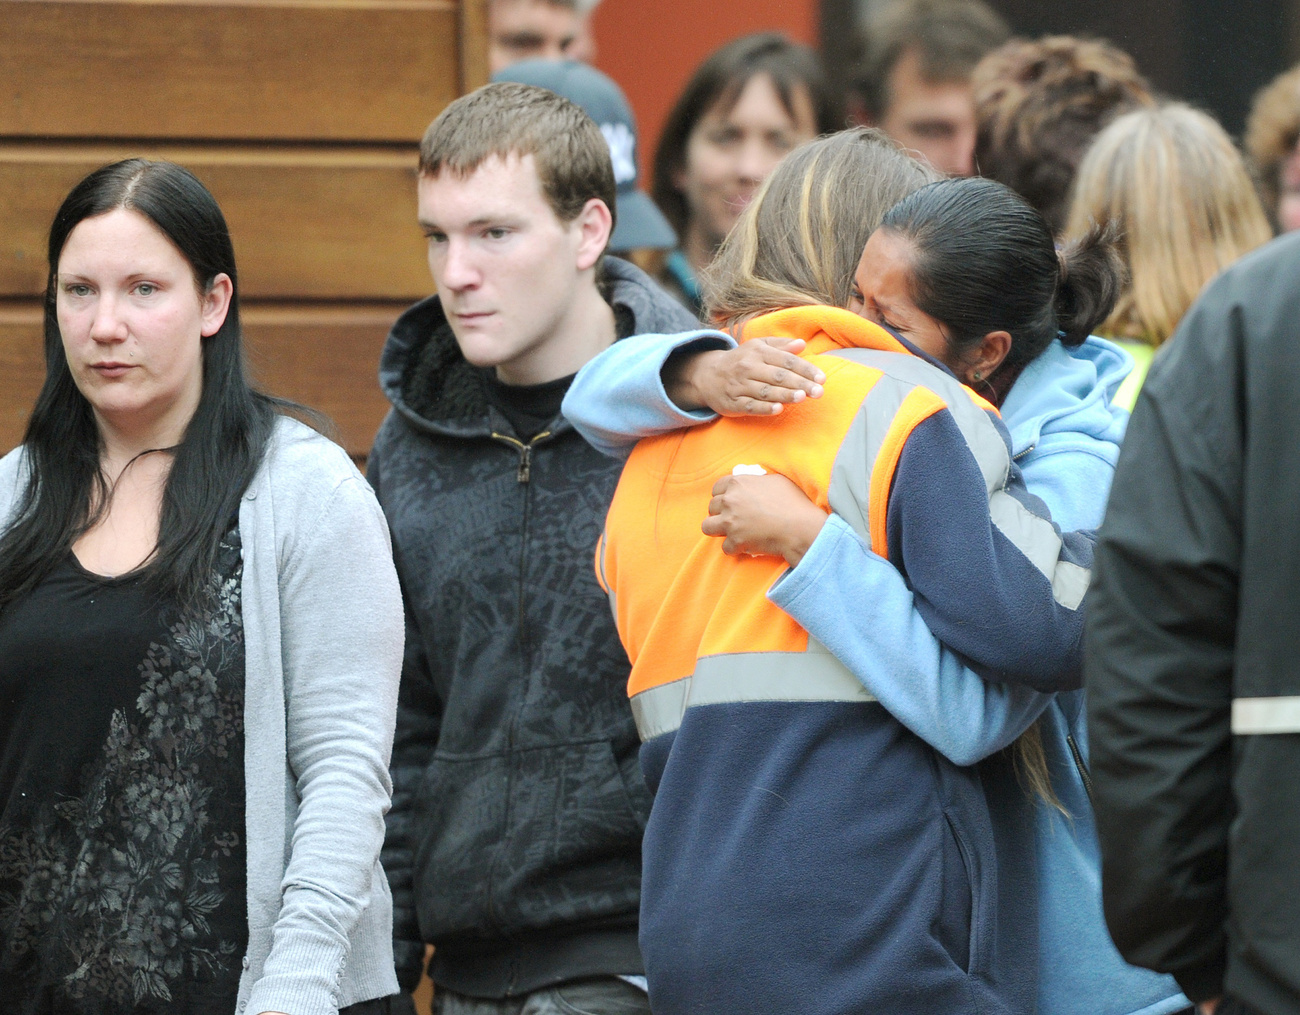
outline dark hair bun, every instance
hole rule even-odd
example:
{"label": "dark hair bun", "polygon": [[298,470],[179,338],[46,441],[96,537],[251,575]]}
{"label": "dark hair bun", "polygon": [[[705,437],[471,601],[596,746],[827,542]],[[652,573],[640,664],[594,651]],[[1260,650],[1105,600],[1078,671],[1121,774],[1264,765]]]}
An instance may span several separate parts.
{"label": "dark hair bun", "polygon": [[1066,245],[1059,253],[1061,272],[1055,299],[1055,307],[1063,344],[1072,347],[1082,344],[1095,328],[1107,319],[1114,308],[1125,282],[1126,271],[1116,246],[1116,235],[1113,227],[1094,226],[1085,236]]}

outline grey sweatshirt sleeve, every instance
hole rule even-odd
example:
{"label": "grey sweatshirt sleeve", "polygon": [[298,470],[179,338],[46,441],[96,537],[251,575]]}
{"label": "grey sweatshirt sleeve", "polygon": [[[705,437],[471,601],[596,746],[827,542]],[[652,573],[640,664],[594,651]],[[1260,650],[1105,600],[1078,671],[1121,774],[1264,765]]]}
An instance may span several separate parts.
{"label": "grey sweatshirt sleeve", "polygon": [[279,589],[288,758],[300,801],[271,952],[248,1000],[247,1012],[279,1011],[302,1015],[333,1015],[339,1004],[338,987],[349,952],[350,932],[370,901],[391,789],[388,766],[392,743],[403,646],[402,608],[387,525],[373,494],[357,473],[341,479],[315,510],[296,513],[296,529],[279,544]]}

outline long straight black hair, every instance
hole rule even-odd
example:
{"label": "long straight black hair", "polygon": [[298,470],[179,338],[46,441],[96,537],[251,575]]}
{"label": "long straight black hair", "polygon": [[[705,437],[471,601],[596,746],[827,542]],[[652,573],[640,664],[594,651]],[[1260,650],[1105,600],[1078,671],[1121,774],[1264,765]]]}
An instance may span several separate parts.
{"label": "long straight black hair", "polygon": [[225,321],[216,333],[202,340],[202,386],[199,404],[177,448],[164,490],[157,547],[143,574],[155,591],[185,606],[195,601],[208,584],[220,542],[235,517],[240,500],[260,464],[281,403],[250,388],[244,361],[234,252],[226,222],[213,196],[191,172],[173,163],[130,159],[98,169],[76,185],[60,207],[51,226],[48,249],[49,272],[44,311],[45,380],[27,426],[24,443],[27,474],[14,522],[0,538],[0,613],[38,584],[106,510],[109,493],[100,465],[102,441],[90,404],[75,385],[64,351],[56,313],[57,278],[60,255],[73,229],[83,220],[125,208],[143,215],[178,248],[192,268],[198,289],[206,293],[220,272],[231,277],[233,291]]}

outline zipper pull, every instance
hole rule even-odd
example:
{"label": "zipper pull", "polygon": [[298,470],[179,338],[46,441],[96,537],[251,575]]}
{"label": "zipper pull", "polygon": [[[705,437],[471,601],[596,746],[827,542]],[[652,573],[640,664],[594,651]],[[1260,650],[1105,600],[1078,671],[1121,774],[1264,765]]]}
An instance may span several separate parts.
{"label": "zipper pull", "polygon": [[519,465],[517,471],[517,481],[522,484],[526,484],[530,482],[531,466],[531,459],[532,449],[531,445],[524,445],[521,450]]}

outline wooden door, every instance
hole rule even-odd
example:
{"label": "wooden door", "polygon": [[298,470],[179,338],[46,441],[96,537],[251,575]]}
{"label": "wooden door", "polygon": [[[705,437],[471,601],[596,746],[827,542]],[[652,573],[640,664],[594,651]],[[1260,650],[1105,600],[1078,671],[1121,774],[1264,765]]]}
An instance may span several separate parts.
{"label": "wooden door", "polygon": [[193,170],[217,196],[231,228],[239,267],[246,337],[256,380],[266,390],[309,404],[331,416],[348,451],[363,458],[387,406],[375,380],[378,358],[388,326],[403,308],[433,290],[415,217],[414,186],[418,140],[428,123],[451,99],[487,81],[485,0],[0,0],[0,454],[17,444],[43,375],[41,297],[47,276],[45,238],[57,205],[76,181],[98,166],[132,155],[175,160]]}

